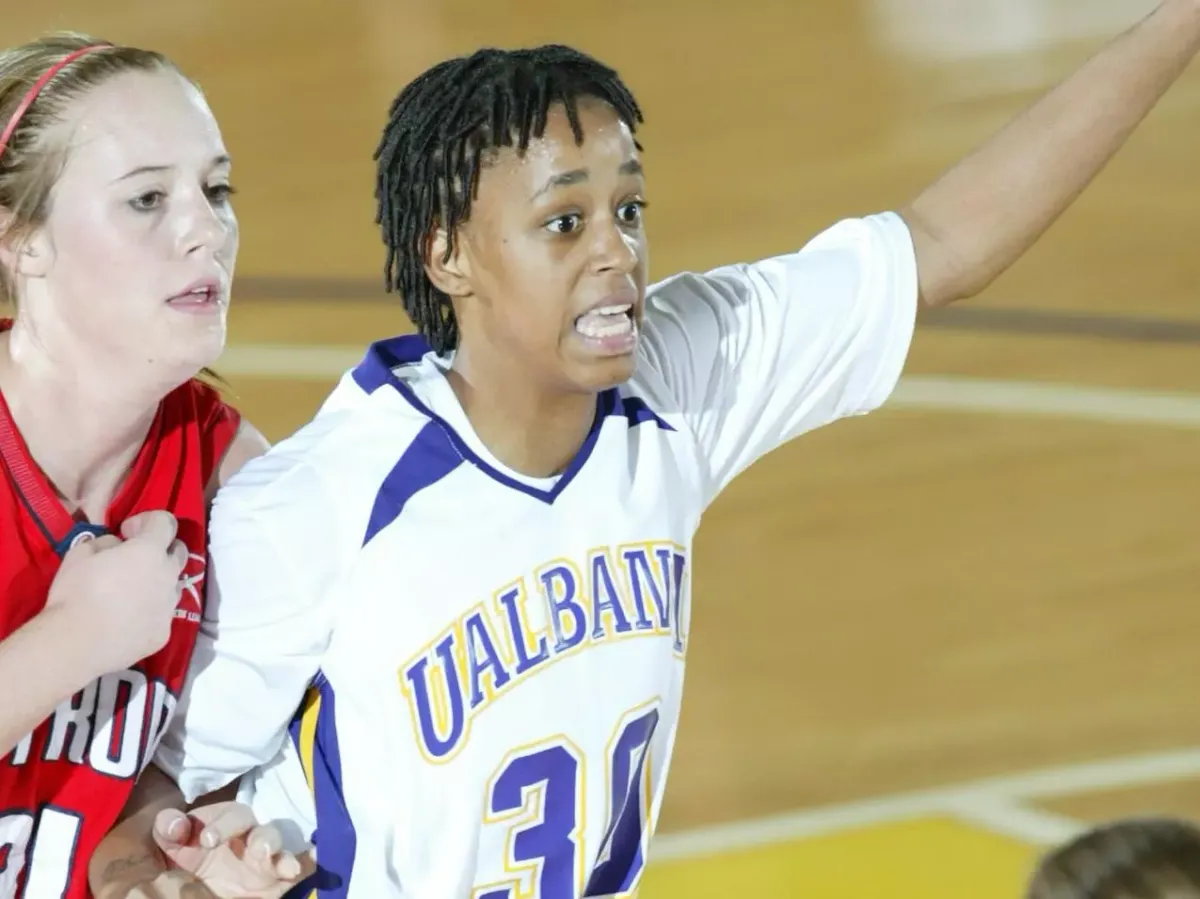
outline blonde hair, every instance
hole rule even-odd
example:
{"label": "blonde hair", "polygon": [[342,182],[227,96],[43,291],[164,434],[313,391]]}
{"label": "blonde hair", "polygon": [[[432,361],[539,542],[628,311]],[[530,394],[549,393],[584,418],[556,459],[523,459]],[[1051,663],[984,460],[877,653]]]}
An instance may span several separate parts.
{"label": "blonde hair", "polygon": [[[131,71],[179,70],[163,54],[138,48],[113,46],[88,35],[71,32],[53,33],[20,46],[0,51],[0,132],[4,132],[38,80],[65,58],[89,47],[95,48],[70,61],[51,77],[21,116],[5,147],[0,150],[0,209],[9,217],[0,238],[19,238],[46,222],[51,192],[65,162],[67,146],[53,140],[53,126],[61,122],[70,103],[112,77]],[[0,302],[15,303],[17,298],[11,275],[0,266]]]}
{"label": "blonde hair", "polygon": [[[25,109],[5,145],[0,148],[0,212],[9,218],[0,230],[0,239],[20,238],[44,224],[49,213],[51,193],[66,160],[68,146],[53,139],[53,127],[61,122],[70,103],[115,76],[130,72],[172,71],[186,78],[176,65],[159,52],[132,47],[116,46],[90,35],[74,32],[56,32],[19,46],[0,51],[0,134],[5,132],[37,83],[49,70],[74,54],[78,54],[48,80]],[[0,312],[4,306],[17,307],[16,287],[10,273],[0,264]],[[202,379],[218,387],[226,386],[219,375],[207,368],[201,371]]]}

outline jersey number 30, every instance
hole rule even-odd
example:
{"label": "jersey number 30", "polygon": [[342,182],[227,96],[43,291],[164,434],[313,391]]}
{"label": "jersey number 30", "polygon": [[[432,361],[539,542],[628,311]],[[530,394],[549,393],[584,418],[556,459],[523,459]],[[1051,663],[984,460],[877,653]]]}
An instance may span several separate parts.
{"label": "jersey number 30", "polygon": [[[570,899],[580,894],[588,861],[583,843],[586,770],[584,754],[567,737],[558,737],[512,752],[489,783],[486,822],[510,826],[504,868],[512,877],[505,883],[495,883],[474,892],[476,899]],[[583,896],[606,896],[630,891],[636,883],[644,865],[643,838],[649,780],[648,748],[659,719],[658,709],[643,706],[623,716],[609,741],[605,775],[608,787],[608,820],[604,839],[587,878]]]}

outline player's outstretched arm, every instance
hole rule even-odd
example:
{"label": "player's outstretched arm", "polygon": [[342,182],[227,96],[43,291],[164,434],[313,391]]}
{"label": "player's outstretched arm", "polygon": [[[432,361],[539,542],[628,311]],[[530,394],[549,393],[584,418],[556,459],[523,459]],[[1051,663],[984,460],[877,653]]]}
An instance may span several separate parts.
{"label": "player's outstretched arm", "polygon": [[1120,36],[971,155],[943,175],[900,212],[910,227],[916,252],[922,303],[935,307],[977,294],[1016,261],[1044,232],[1093,179],[1182,72],[1200,48],[1200,0],[1164,0],[1155,11],[1135,27]]}

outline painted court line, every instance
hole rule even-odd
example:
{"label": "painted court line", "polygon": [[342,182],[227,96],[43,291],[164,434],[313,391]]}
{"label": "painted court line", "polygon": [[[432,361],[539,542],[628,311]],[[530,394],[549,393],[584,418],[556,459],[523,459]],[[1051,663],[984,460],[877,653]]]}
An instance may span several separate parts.
{"label": "painted court line", "polygon": [[1014,775],[990,778],[931,790],[913,792],[656,836],[650,855],[653,863],[710,855],[780,843],[852,829],[931,816],[953,815],[1036,844],[1075,832],[1072,820],[1018,804],[1023,800],[1057,797],[1107,789],[1132,787],[1200,778],[1200,748],[1137,756],[1051,768]]}
{"label": "painted court line", "polygon": [[911,376],[902,378],[887,406],[955,411],[1004,413],[1082,419],[1108,423],[1128,423],[1193,428],[1200,427],[1200,396],[1026,382],[1016,382],[961,378]]}
{"label": "painted court line", "polygon": [[298,380],[327,380],[336,378],[363,359],[365,348],[324,345],[241,344],[227,346],[215,367],[222,375]]}
{"label": "painted court line", "polygon": [[1085,823],[1059,814],[1021,804],[1003,797],[972,795],[954,803],[954,814],[961,820],[993,833],[1036,845],[1055,845],[1077,836],[1088,827]]}
{"label": "painted court line", "polygon": [[[1028,382],[952,377],[903,376],[886,408],[1045,416],[1119,424],[1139,424],[1200,429],[1200,395],[1159,393]],[[215,368],[230,377],[252,377],[299,380],[333,380],[358,363],[365,348],[323,345],[242,344],[228,347]]]}

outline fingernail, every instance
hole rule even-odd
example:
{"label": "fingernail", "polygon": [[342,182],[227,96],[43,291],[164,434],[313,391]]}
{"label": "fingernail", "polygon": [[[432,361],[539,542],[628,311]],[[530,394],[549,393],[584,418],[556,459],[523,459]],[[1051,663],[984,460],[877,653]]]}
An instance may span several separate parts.
{"label": "fingernail", "polygon": [[171,821],[167,828],[167,834],[172,840],[181,841],[186,837],[187,831],[186,819],[180,816]]}
{"label": "fingernail", "polygon": [[218,846],[220,842],[220,838],[216,832],[210,829],[206,829],[202,832],[200,842],[204,848],[214,848]]}

